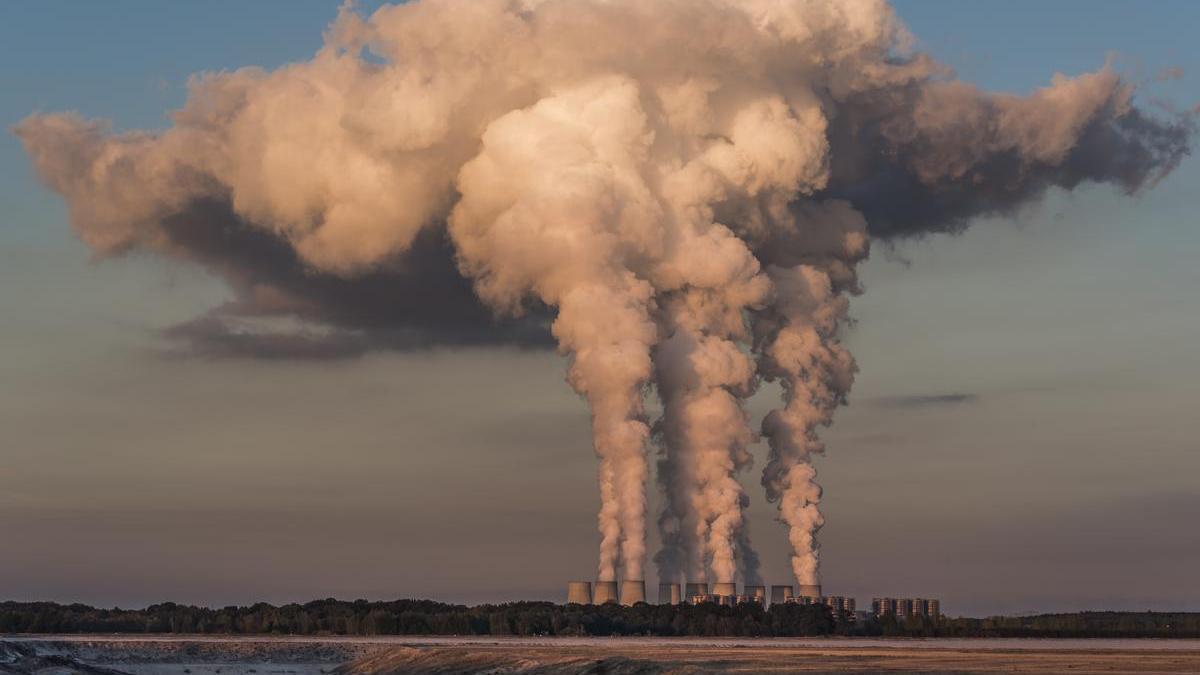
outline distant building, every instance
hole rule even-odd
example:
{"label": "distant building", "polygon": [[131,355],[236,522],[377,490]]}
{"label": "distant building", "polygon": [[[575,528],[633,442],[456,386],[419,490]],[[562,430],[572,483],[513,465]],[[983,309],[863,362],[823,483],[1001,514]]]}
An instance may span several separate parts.
{"label": "distant building", "polygon": [[762,585],[746,585],[744,588],[744,594],[751,597],[755,603],[765,606],[766,600],[766,586]]}
{"label": "distant building", "polygon": [[842,596],[820,596],[816,597],[806,596],[794,596],[787,599],[785,602],[803,605],[824,605],[830,607],[835,614],[842,613],[851,621],[855,620],[856,614],[856,602],[854,598]]}
{"label": "distant building", "polygon": [[[793,595],[791,585],[775,585],[770,587],[771,604],[826,605],[841,620],[860,621],[870,617],[881,617],[891,614],[901,621],[914,617],[937,618],[941,616],[939,599],[877,597],[872,599],[870,611],[858,611],[855,599],[851,597],[815,595],[820,586],[801,586],[805,593]],[[676,604],[682,601],[694,604],[712,603],[724,606],[733,606],[752,603],[765,607],[768,587],[763,585],[746,585],[742,593],[738,595],[736,584],[727,582],[712,585],[702,582],[688,582],[681,593],[680,583],[665,582],[659,584],[659,604]],[[568,602],[602,604],[606,602],[617,602],[618,583],[613,580],[593,583],[585,582],[571,582],[568,586]],[[632,604],[636,601],[644,601],[644,581],[637,580],[621,583],[622,604]]]}
{"label": "distant building", "polygon": [[884,598],[873,598],[871,613],[876,617],[881,617],[890,614],[900,619],[923,616],[930,618],[936,618],[940,616],[940,601],[936,599],[912,598]]}
{"label": "distant building", "polygon": [[792,585],[771,585],[771,604],[784,603],[790,598],[794,597]]}
{"label": "distant building", "polygon": [[854,598],[841,596],[829,596],[821,599],[823,603],[830,607],[835,612],[841,612],[850,617],[855,616],[856,606],[856,602]]}
{"label": "distant building", "polygon": [[897,615],[897,601],[893,598],[872,598],[872,614],[877,617],[881,617],[888,614]]}

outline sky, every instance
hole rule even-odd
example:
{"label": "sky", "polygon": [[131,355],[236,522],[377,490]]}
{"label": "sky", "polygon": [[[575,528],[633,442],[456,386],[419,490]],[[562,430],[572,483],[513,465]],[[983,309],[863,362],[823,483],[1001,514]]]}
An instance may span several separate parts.
{"label": "sky", "polygon": [[[229,298],[229,290],[201,270],[141,255],[96,262],[70,231],[62,200],[39,185],[16,137],[0,135],[0,560],[0,598],[137,606],[165,600],[218,605],[342,598],[424,597],[461,602],[562,597],[567,579],[587,578],[595,568],[597,490],[586,408],[563,381],[565,362],[555,353],[494,348],[375,354],[343,363],[181,358],[166,350],[159,332]],[[827,526],[820,532],[823,583],[828,594],[940,596],[946,613],[973,615],[1083,609],[1198,609],[1200,432],[1194,413],[1200,400],[1200,309],[1195,187],[1200,170],[1194,157],[1149,193],[1129,199],[1101,186],[1052,196],[1015,217],[977,222],[966,233],[876,247],[862,271],[867,292],[851,302],[855,324],[845,338],[861,368],[848,406],[838,412],[819,471]],[[34,111],[74,110],[111,120],[117,129],[163,128],[193,73],[255,65],[273,67],[312,56],[336,3],[164,3],[129,0],[119,6],[82,2],[5,3],[0,10],[0,120],[8,127]],[[1200,51],[1192,37],[1200,6],[1190,2],[912,3],[895,4],[922,48],[984,88],[1022,93],[1047,83],[1052,74],[1093,71],[1106,61],[1145,86],[1138,96],[1189,108],[1200,101]],[[787,541],[751,470],[741,476],[752,497],[751,526],[768,584],[788,579]],[[751,404],[756,420],[771,407],[769,386]],[[1154,81],[1168,67],[1183,68],[1181,79]]]}

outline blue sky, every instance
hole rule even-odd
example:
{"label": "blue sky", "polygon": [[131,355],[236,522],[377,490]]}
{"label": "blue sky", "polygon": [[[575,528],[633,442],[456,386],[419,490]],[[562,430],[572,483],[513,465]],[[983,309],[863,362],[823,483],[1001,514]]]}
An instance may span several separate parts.
{"label": "blue sky", "polygon": [[[350,364],[255,364],[166,360],[156,351],[155,330],[193,316],[226,297],[225,289],[200,271],[143,257],[95,263],[71,234],[60,199],[38,185],[14,136],[0,137],[0,539],[25,544],[0,558],[0,597],[136,605],[162,600],[215,603],[413,595],[470,601],[559,596],[561,582],[593,570],[595,489],[585,410],[563,382],[557,355],[494,350],[375,356]],[[877,248],[864,270],[867,293],[852,303],[857,323],[848,339],[862,369],[848,408],[840,412],[819,467],[826,491],[823,568],[827,588],[864,599],[885,593],[940,595],[950,614],[1092,608],[1195,609],[1200,599],[1194,576],[1200,557],[1193,520],[1200,509],[1198,435],[1200,307],[1195,159],[1189,159],[1154,191],[1131,199],[1101,188],[1054,196],[1015,218],[977,223],[965,234]],[[22,2],[0,6],[0,120],[9,126],[33,111],[76,110],[124,129],[163,127],[193,73],[252,65],[270,67],[311,56],[336,8],[333,2]],[[1200,102],[1200,4],[1189,2],[905,2],[896,6],[923,48],[985,88],[1025,93],[1058,72],[1074,74],[1112,63],[1144,87],[1139,96],[1187,108]],[[784,533],[758,498],[750,512],[768,580],[786,576]],[[1185,71],[1179,80],[1154,82],[1155,74],[1176,65]],[[515,377],[528,384],[516,398],[506,388]],[[770,404],[766,391],[754,404],[758,415]]]}

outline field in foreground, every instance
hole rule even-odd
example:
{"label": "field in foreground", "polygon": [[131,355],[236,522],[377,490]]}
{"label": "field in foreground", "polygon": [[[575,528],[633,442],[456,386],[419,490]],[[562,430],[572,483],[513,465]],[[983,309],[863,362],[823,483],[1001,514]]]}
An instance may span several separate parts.
{"label": "field in foreground", "polygon": [[27,675],[146,675],[157,673],[174,675],[359,674],[376,673],[473,673],[551,675],[581,673],[644,674],[828,672],[835,673],[1200,673],[1200,640],[877,640],[557,638],[282,638],[190,636],[149,637],[87,636],[0,636],[0,673]]}

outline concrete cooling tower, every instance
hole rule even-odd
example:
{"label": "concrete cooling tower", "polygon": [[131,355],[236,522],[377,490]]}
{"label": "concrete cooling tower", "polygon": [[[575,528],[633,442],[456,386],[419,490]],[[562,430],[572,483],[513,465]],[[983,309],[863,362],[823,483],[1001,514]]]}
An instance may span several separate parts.
{"label": "concrete cooling tower", "polygon": [[568,583],[567,596],[567,603],[588,604],[592,604],[592,583],[584,581],[573,581]]}
{"label": "concrete cooling tower", "polygon": [[680,604],[682,600],[681,587],[679,583],[659,583],[658,603],[661,605],[676,605]]}
{"label": "concrete cooling tower", "polygon": [[744,587],[744,594],[760,604],[765,605],[766,601],[766,587],[761,585],[748,585]]}
{"label": "concrete cooling tower", "polygon": [[708,595],[708,584],[703,582],[688,582],[686,586],[685,598],[690,602],[691,598],[697,595]]}
{"label": "concrete cooling tower", "polygon": [[821,585],[800,585],[798,591],[799,597],[817,598],[821,597]]}
{"label": "concrete cooling tower", "polygon": [[736,584],[732,583],[720,582],[713,585],[713,594],[717,596],[728,597],[736,596]]}
{"label": "concrete cooling tower", "polygon": [[611,602],[615,603],[618,599],[617,586],[617,581],[597,581],[594,587],[593,604],[599,605]]}
{"label": "concrete cooling tower", "polygon": [[642,580],[626,580],[621,583],[620,596],[620,604],[627,606],[631,606],[640,602],[645,602],[645,582]]}
{"label": "concrete cooling tower", "polygon": [[771,604],[783,603],[793,596],[793,587],[790,585],[772,585],[771,590]]}

